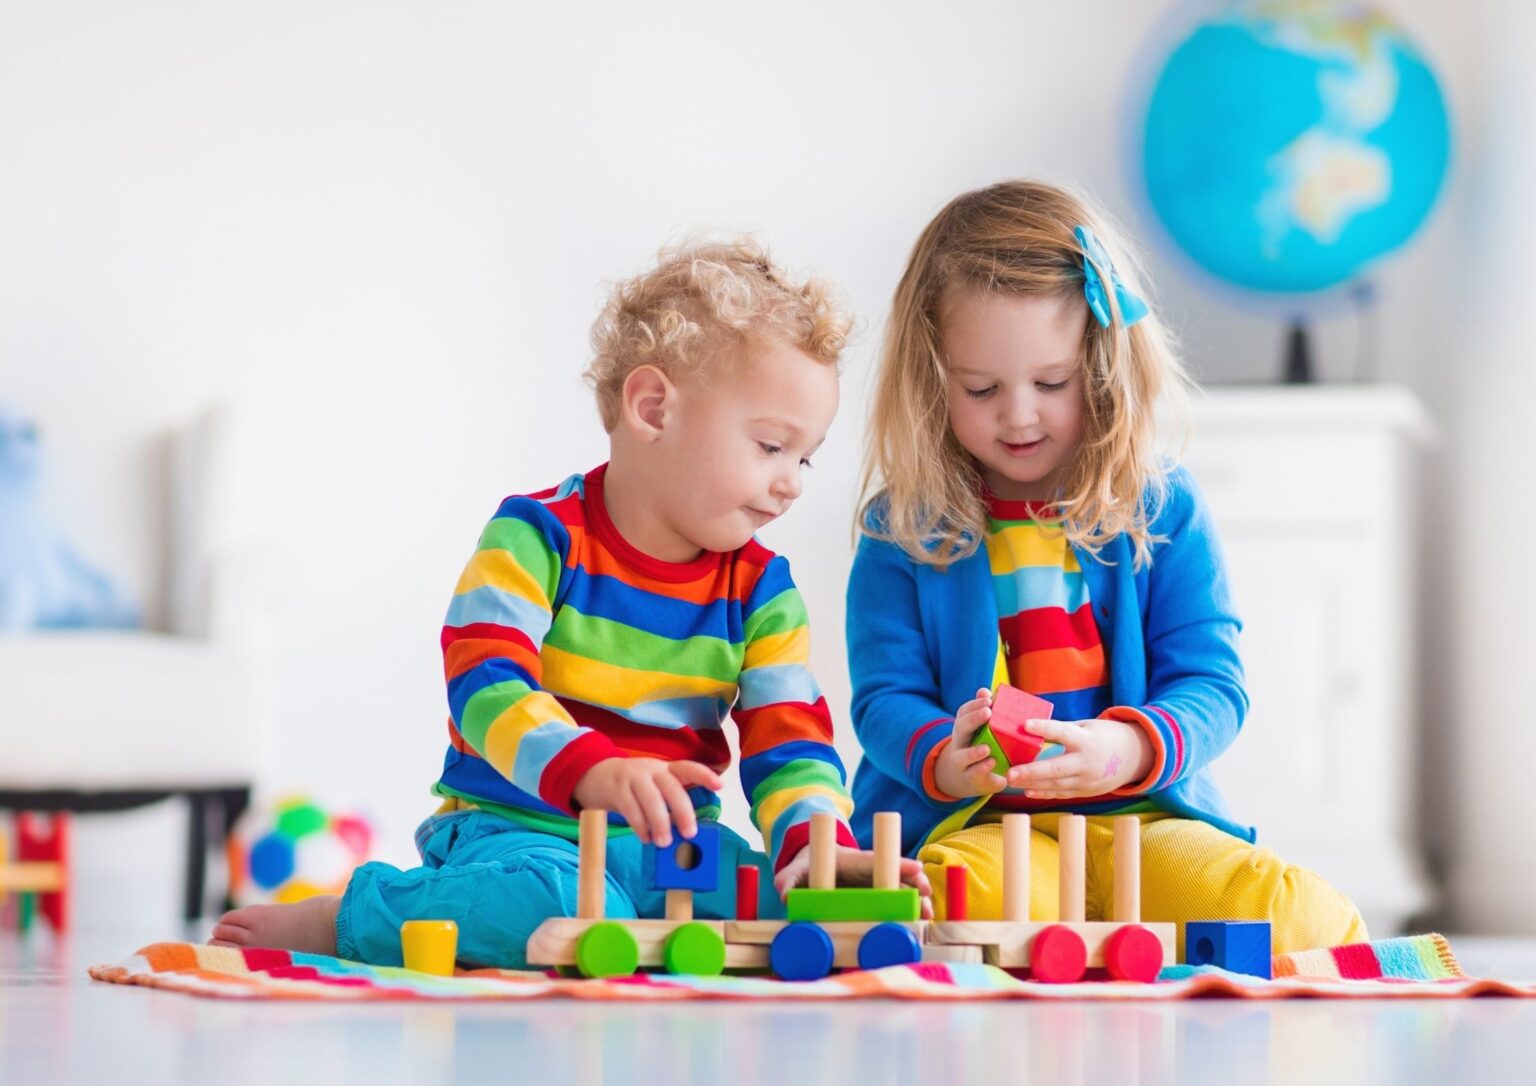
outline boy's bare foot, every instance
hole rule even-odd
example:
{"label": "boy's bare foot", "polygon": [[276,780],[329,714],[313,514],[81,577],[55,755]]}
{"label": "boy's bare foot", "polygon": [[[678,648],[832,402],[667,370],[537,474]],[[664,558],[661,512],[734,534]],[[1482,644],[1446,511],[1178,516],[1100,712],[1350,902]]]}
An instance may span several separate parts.
{"label": "boy's bare foot", "polygon": [[294,904],[267,904],[247,906],[226,912],[215,925],[208,944],[216,946],[277,948],[326,955],[336,955],[335,921],[340,901],[339,895],[316,896]]}

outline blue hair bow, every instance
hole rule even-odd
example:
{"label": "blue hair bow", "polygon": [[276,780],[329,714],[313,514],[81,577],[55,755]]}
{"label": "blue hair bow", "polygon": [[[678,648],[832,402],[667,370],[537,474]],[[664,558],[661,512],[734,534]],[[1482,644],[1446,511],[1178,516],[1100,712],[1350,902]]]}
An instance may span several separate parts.
{"label": "blue hair bow", "polygon": [[1084,293],[1089,307],[1101,327],[1108,328],[1112,322],[1112,314],[1099,269],[1108,271],[1124,326],[1128,328],[1149,314],[1149,308],[1144,301],[1125,286],[1115,269],[1109,255],[1091,229],[1083,224],[1074,229],[1074,235],[1083,249]]}

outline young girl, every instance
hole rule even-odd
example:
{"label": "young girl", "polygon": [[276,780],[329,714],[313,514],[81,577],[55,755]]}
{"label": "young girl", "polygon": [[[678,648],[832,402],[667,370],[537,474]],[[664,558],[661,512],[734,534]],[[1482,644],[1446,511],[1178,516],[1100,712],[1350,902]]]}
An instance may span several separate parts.
{"label": "young girl", "polygon": [[[1180,404],[1186,379],[1162,326],[1135,291],[1110,226],[1084,199],[1047,184],[1016,180],[962,195],[946,206],[920,236],[898,288],[878,378],[865,471],[861,537],[849,587],[847,614],[855,728],[866,754],[854,780],[855,832],[868,848],[873,811],[900,810],[907,852],[921,860],[940,896],[943,865],[970,868],[973,917],[1001,917],[1002,812],[1032,814],[1032,918],[1052,919],[1057,912],[1056,825],[1062,811],[1088,814],[1087,909],[1089,920],[1108,915],[1113,814],[1142,818],[1143,916],[1181,924],[1194,919],[1270,920],[1276,953],[1363,940],[1367,933],[1355,905],[1319,877],[1253,845],[1254,831],[1232,819],[1206,768],[1236,737],[1247,708],[1233,612],[1214,524],[1190,475],[1159,460],[1153,408],[1161,396]],[[1006,681],[1051,701],[1054,719],[1032,722],[1029,730],[1062,748],[1057,756],[1004,771],[972,737],[990,715],[990,689]]]}

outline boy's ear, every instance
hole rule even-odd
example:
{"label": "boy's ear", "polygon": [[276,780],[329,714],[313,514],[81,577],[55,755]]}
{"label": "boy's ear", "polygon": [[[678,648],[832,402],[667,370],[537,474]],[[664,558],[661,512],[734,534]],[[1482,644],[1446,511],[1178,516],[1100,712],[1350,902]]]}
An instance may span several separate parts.
{"label": "boy's ear", "polygon": [[631,372],[622,386],[620,409],[620,424],[629,428],[636,437],[645,442],[654,441],[661,436],[673,414],[677,395],[675,387],[663,372],[653,365],[643,365]]}

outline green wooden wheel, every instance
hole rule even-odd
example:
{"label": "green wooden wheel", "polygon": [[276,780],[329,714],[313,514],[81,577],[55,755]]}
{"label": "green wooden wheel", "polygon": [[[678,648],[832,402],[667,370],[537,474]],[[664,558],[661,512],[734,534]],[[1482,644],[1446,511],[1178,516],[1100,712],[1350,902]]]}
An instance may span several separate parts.
{"label": "green wooden wheel", "polygon": [[593,924],[578,939],[576,949],[576,966],[585,977],[625,976],[635,973],[639,963],[639,947],[634,935],[621,922],[608,920]]}
{"label": "green wooden wheel", "polygon": [[667,972],[676,975],[716,976],[722,973],[725,965],[726,949],[722,935],[706,924],[696,921],[681,925],[668,936],[663,949],[663,960]]}

